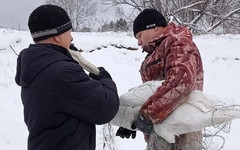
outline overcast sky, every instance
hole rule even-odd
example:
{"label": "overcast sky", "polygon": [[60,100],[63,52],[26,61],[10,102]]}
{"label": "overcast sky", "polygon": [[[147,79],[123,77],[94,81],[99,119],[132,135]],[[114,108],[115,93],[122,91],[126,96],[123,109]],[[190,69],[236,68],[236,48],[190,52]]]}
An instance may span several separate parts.
{"label": "overcast sky", "polygon": [[[30,14],[34,9],[43,4],[45,4],[46,0],[0,0],[0,29],[1,27],[6,28],[10,28],[24,30],[28,30],[27,21],[28,23],[28,18]],[[97,11],[98,17],[96,17],[100,20],[109,20],[107,21],[113,20],[117,18],[119,18],[119,16],[115,16],[115,11],[112,9],[108,9],[107,13],[103,11],[107,9],[103,6],[101,6]],[[93,23],[91,27],[97,29],[99,26],[100,25],[96,22]],[[101,0],[96,0],[98,3],[99,4],[103,1]]]}
{"label": "overcast sky", "polygon": [[27,30],[27,24],[28,18],[30,14],[34,9],[42,4],[44,4],[46,0],[0,0],[0,27],[8,27],[18,29],[19,27],[23,30]]}

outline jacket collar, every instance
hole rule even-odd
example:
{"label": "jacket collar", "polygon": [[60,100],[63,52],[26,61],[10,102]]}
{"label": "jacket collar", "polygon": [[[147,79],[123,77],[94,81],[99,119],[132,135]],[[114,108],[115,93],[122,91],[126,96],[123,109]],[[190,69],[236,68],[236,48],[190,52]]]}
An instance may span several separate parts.
{"label": "jacket collar", "polygon": [[175,23],[169,23],[161,32],[154,37],[153,38],[147,45],[143,47],[143,51],[144,51],[150,54],[157,48],[155,47],[158,47],[162,42],[163,41],[169,36],[175,36],[173,37],[178,38],[182,36],[186,36],[190,38],[192,38],[192,34],[191,34],[190,30],[183,26],[174,24]]}

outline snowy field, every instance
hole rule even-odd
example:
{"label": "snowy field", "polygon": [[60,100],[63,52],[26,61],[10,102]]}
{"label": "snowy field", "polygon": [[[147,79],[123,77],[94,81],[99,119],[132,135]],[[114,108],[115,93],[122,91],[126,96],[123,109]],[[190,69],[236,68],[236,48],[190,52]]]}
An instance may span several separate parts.
{"label": "snowy field", "polygon": [[[27,150],[27,136],[28,132],[23,120],[23,108],[20,97],[20,87],[17,86],[14,81],[17,55],[22,49],[27,47],[32,41],[29,32],[17,31],[4,29],[0,29],[0,150]],[[129,33],[109,33],[73,33],[74,40],[73,42],[76,46],[85,51],[81,54],[91,62],[97,66],[104,66],[111,74],[117,85],[118,89],[119,95],[128,91],[128,89],[142,83],[139,74],[139,67],[146,54],[141,52],[141,50],[137,45],[136,39]],[[201,53],[204,65],[205,77],[204,92],[217,97],[223,102],[229,104],[240,105],[240,47],[240,35],[204,35],[195,37],[193,37]],[[240,126],[240,119],[232,121],[229,133],[221,133],[219,134],[225,138],[224,150],[239,150],[240,144],[239,140]],[[116,150],[144,150],[146,145],[140,132],[138,132],[136,139],[123,139],[116,137],[112,137],[115,143],[114,146]],[[103,150],[102,141],[102,126],[98,126],[97,145],[97,150]],[[209,149],[216,150],[222,145],[222,140],[214,140]],[[113,44],[120,46],[138,48],[137,52],[128,50],[116,48]],[[118,127],[114,127],[114,133]],[[15,51],[15,52],[10,48],[12,47]],[[109,150],[105,148],[104,150]]]}

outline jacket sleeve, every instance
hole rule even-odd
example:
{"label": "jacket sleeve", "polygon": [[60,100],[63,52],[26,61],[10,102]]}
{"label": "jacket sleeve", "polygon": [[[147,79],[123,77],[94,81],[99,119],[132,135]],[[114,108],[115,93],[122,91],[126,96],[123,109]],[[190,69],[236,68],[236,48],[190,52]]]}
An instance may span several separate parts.
{"label": "jacket sleeve", "polygon": [[196,51],[196,47],[192,40],[188,38],[182,38],[179,40],[174,37],[168,37],[166,41],[161,44],[164,44],[165,56],[165,66],[164,68],[165,80],[162,84],[162,86],[158,87],[154,94],[148,99],[146,103],[142,106],[141,111],[143,115],[150,119],[153,123],[157,123],[161,122],[168,117],[171,112],[184,102],[183,97],[189,94],[194,88],[196,81],[196,70],[198,53]]}
{"label": "jacket sleeve", "polygon": [[61,105],[65,112],[80,119],[90,123],[97,124],[103,124],[109,122],[116,114],[118,110],[119,106],[119,98],[117,93],[117,89],[115,83],[110,79],[102,79],[99,81],[91,80],[81,67],[78,65],[74,65],[68,67],[64,69],[59,77],[58,82],[58,87],[60,93]]}

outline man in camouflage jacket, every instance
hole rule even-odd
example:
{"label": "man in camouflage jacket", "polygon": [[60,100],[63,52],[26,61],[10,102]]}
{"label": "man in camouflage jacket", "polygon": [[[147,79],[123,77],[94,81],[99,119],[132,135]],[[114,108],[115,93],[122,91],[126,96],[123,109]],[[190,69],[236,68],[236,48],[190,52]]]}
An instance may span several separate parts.
{"label": "man in camouflage jacket", "polygon": [[134,31],[134,35],[138,41],[138,45],[141,46],[147,55],[141,66],[140,72],[143,82],[154,80],[165,80],[162,84],[141,108],[139,117],[133,125],[144,133],[145,139],[148,144],[148,150],[200,150],[202,147],[201,143],[202,141],[202,135],[201,131],[181,135],[175,138],[177,143],[171,144],[166,141],[153,132],[152,127],[152,123],[161,123],[165,119],[180,105],[184,102],[182,98],[188,95],[193,90],[203,90],[203,69],[201,57],[198,49],[192,39],[192,35],[186,27],[176,25],[172,23],[167,24],[165,18],[157,10],[151,9],[146,9],[139,14],[134,21],[133,29]]}

